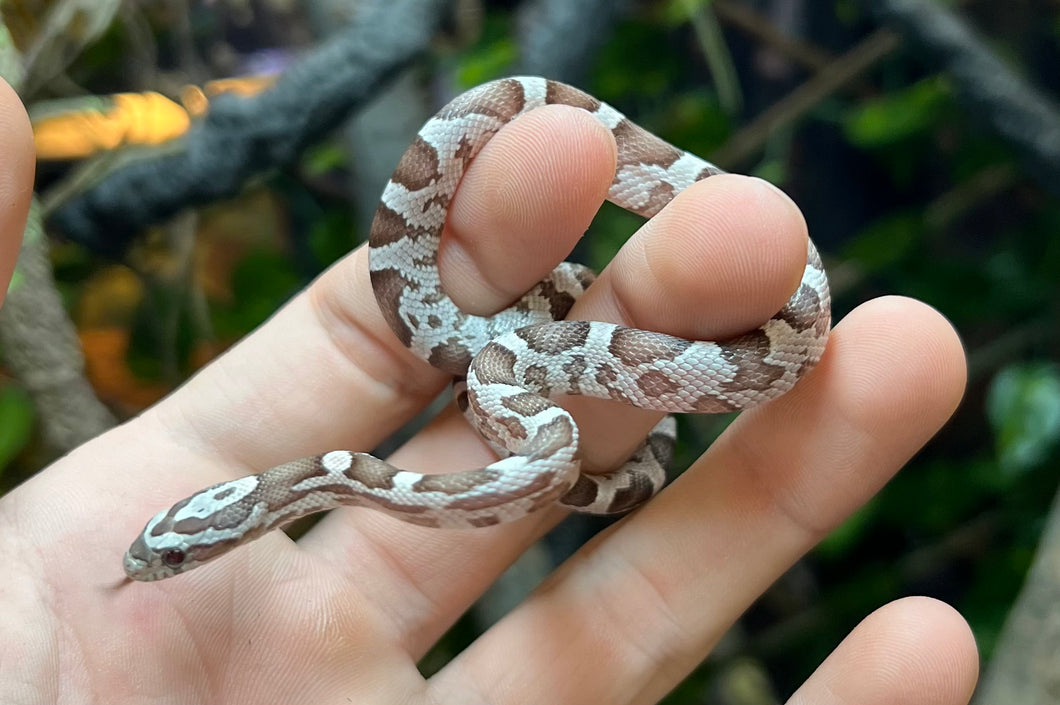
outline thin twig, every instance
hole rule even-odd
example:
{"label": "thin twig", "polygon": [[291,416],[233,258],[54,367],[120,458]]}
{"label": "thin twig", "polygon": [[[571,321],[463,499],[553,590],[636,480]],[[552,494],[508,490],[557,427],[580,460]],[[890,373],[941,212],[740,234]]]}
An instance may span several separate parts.
{"label": "thin twig", "polygon": [[96,396],[85,376],[85,362],[75,327],[67,314],[53,279],[47,240],[42,232],[38,205],[33,202],[16,268],[16,279],[0,312],[0,345],[5,363],[30,395],[38,412],[43,437],[51,452],[57,455],[65,453],[116,424],[115,418]]}
{"label": "thin twig", "polygon": [[694,33],[711,73],[720,104],[727,114],[734,115],[740,112],[743,104],[743,98],[739,83],[729,50],[712,9],[707,3],[697,7],[694,0],[683,0]]}
{"label": "thin twig", "polygon": [[900,38],[891,31],[882,29],[875,32],[790,93],[789,95],[766,110],[748,125],[742,129],[712,155],[712,160],[724,168],[729,168],[749,158],[763,147],[774,132],[793,123],[818,105],[825,98],[841,89],[892,52],[900,45]]}
{"label": "thin twig", "polygon": [[746,4],[732,0],[714,0],[713,8],[718,17],[727,23],[741,30],[770,48],[779,52],[810,70],[815,72],[827,68],[834,58],[831,54],[810,43],[792,37],[781,31],[765,17]]}

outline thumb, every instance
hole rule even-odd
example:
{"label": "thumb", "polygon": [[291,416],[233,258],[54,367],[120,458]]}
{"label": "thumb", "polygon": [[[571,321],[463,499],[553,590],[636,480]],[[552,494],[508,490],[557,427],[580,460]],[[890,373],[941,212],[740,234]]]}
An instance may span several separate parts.
{"label": "thumb", "polygon": [[31,128],[25,110],[16,93],[7,83],[0,79],[0,305],[5,297],[18,254],[33,189],[33,179],[35,163]]}

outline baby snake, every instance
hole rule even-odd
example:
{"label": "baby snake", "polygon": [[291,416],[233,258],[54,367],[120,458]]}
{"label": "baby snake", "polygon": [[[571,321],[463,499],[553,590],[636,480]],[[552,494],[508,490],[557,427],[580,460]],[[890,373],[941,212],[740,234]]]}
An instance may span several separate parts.
{"label": "baby snake", "polygon": [[726,341],[695,341],[601,322],[561,321],[594,276],[584,267],[564,262],[509,308],[484,318],[460,311],[443,290],[436,259],[448,207],[471,160],[501,127],[540,105],[561,104],[584,109],[612,131],[617,145],[617,170],[607,198],[616,204],[650,219],[691,183],[721,172],[717,167],[648,133],[608,105],[569,85],[536,77],[514,77],[485,84],[454,99],[423,126],[386,185],[369,235],[371,282],[382,313],[401,342],[432,365],[467,381],[459,385],[458,402],[472,424],[503,456],[484,468],[446,474],[425,474],[398,469],[365,453],[337,450],[296,460],[203,490],[152,517],[124,557],[125,572],[135,580],[156,580],[184,572],[304,515],[344,505],[366,506],[421,526],[448,528],[484,527],[509,522],[556,502],[575,511],[602,514],[628,511],[661,489],[676,430],[670,417],[661,422],[625,465],[606,474],[590,475],[579,472],[578,429],[570,415],[549,398],[561,394],[589,395],[657,411],[707,413],[744,409],[784,394],[822,355],[830,325],[829,291],[822,263],[811,242],[800,286],[780,311],[757,329]]}

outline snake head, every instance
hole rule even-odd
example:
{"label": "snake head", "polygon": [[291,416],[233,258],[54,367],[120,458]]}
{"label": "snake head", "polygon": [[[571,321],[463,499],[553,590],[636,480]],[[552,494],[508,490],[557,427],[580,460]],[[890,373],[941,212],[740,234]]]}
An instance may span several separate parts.
{"label": "snake head", "polygon": [[[127,550],[123,560],[124,571],[128,577],[140,581],[154,581],[174,576],[199,565],[202,561],[195,558],[195,553],[187,542],[171,537],[162,541],[154,540],[151,534],[151,522]],[[161,514],[151,521],[153,522],[160,518]]]}
{"label": "snake head", "polygon": [[178,575],[226,553],[233,548],[259,535],[262,532],[247,529],[259,522],[264,508],[250,496],[257,485],[256,477],[249,476],[207,488],[159,513],[152,518],[126,552],[123,561],[125,573],[131,579],[141,581],[155,581]]}

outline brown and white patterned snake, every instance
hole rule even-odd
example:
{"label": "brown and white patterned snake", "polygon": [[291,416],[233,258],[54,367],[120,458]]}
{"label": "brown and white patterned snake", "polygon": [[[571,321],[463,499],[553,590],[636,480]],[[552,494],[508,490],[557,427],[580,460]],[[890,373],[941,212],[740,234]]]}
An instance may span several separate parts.
{"label": "brown and white patterned snake", "polygon": [[443,291],[436,260],[448,208],[470,161],[499,129],[517,117],[548,103],[584,108],[612,131],[617,143],[618,168],[607,198],[616,204],[650,219],[691,183],[721,172],[718,168],[647,133],[606,104],[568,85],[533,76],[493,81],[455,98],[424,126],[399,163],[383,193],[370,234],[371,281],[383,315],[402,343],[431,364],[467,381],[457,397],[469,420],[503,457],[481,469],[434,475],[401,470],[364,453],[338,450],[293,461],[201,491],[153,517],[125,555],[124,568],[130,579],[157,580],[188,570],[302,516],[344,505],[366,506],[421,526],[452,528],[484,527],[508,522],[555,503],[577,511],[602,514],[626,511],[645,501],[662,487],[674,437],[673,419],[663,420],[625,466],[603,475],[580,474],[578,429],[570,415],[548,398],[563,394],[589,395],[657,411],[713,413],[746,408],[783,395],[822,356],[830,325],[829,289],[820,258],[810,242],[802,282],[786,305],[760,328],[723,342],[695,341],[605,323],[561,320],[594,276],[581,266],[563,263],[512,306],[490,317],[462,313]]}

